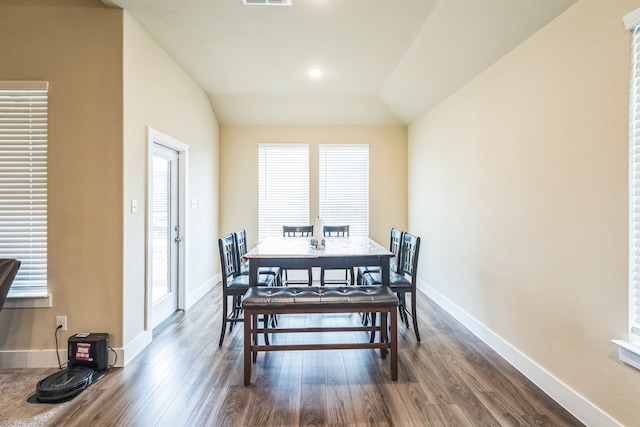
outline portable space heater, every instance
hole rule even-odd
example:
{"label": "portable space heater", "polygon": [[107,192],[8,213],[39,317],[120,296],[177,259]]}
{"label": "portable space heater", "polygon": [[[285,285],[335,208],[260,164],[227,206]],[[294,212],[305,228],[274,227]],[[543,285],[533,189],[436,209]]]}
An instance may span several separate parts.
{"label": "portable space heater", "polygon": [[45,378],[37,383],[35,396],[38,401],[49,403],[66,401],[74,397],[83,391],[90,385],[104,376],[108,368],[108,333],[80,333],[68,338],[68,367]]}

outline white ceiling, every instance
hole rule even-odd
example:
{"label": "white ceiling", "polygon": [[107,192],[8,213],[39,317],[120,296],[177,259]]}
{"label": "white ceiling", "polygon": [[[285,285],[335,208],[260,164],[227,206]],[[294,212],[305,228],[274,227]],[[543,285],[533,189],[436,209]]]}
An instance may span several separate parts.
{"label": "white ceiling", "polygon": [[[329,125],[341,126],[409,124],[450,95],[573,4],[577,0],[293,0],[293,6],[244,6],[242,0],[101,0],[109,6],[123,8],[166,50],[207,93],[220,123],[243,125]],[[307,72],[310,67],[321,67],[325,73],[317,80],[308,77]]]}

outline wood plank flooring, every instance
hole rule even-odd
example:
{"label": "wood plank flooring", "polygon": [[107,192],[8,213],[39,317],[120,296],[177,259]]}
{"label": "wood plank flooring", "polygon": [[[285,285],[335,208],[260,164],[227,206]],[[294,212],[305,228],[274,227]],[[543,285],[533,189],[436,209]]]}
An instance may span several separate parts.
{"label": "wood plank flooring", "polygon": [[[389,363],[372,350],[346,350],[261,353],[252,370],[251,386],[243,386],[242,325],[237,325],[226,337],[222,349],[217,346],[220,327],[220,289],[216,288],[159,334],[150,346],[125,368],[114,368],[103,378],[74,399],[46,425],[53,426],[389,426],[579,426],[583,425],[425,296],[418,294],[419,323],[423,342],[417,343],[412,329],[399,325],[399,382],[390,381]],[[280,316],[281,326],[314,322],[326,325],[359,322],[358,315]],[[347,339],[339,334],[282,334],[273,338],[284,342]]]}

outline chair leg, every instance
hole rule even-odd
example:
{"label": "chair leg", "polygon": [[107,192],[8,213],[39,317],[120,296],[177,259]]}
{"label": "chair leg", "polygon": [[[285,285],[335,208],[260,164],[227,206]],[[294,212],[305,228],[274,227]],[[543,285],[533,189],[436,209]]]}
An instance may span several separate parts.
{"label": "chair leg", "polygon": [[362,326],[368,326],[369,320],[369,313],[365,312],[361,313],[361,322]]}
{"label": "chair leg", "polygon": [[419,342],[421,341],[418,328],[417,315],[417,300],[415,292],[413,292],[411,296],[411,306],[412,304],[411,314],[413,322],[414,330],[416,337],[417,341]]}
{"label": "chair leg", "polygon": [[406,294],[402,292],[400,299],[400,303],[399,307],[401,320],[404,322],[406,327],[409,328],[409,322],[407,314],[406,299]]}
{"label": "chair leg", "polygon": [[270,315],[266,314],[263,314],[262,319],[263,325],[265,330],[264,337],[265,345],[269,345],[269,339],[267,329],[268,328]]}
{"label": "chair leg", "polygon": [[222,324],[219,342],[219,347],[221,347],[222,346],[225,335],[227,323],[227,296],[225,295],[223,296],[222,307]]}
{"label": "chair leg", "polygon": [[[371,326],[375,326],[376,325],[376,321],[377,315],[375,312],[371,312],[370,315],[371,322]],[[375,341],[375,330],[373,331],[371,331],[370,338],[370,343],[374,343]]]}
{"label": "chair leg", "polygon": [[[236,295],[232,297],[233,304],[233,308],[231,313],[229,317],[233,319],[238,319],[240,318],[240,314],[242,310],[241,303],[241,297]],[[229,332],[230,331],[231,332],[236,322],[230,322]]]}
{"label": "chair leg", "polygon": [[405,311],[403,302],[404,294],[402,293],[398,293],[397,296],[399,301],[398,306],[399,319],[399,323],[405,323],[404,316]]}

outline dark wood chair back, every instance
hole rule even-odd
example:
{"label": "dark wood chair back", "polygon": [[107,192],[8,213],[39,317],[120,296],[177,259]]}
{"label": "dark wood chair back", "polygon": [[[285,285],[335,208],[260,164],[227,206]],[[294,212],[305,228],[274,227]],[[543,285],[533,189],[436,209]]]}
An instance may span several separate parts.
{"label": "dark wood chair back", "polygon": [[233,233],[228,235],[218,240],[220,256],[222,279],[223,286],[227,288],[227,279],[230,277],[236,277],[240,275],[240,271],[237,262],[237,251]]}
{"label": "dark wood chair back", "polygon": [[234,234],[236,254],[236,264],[240,272],[244,271],[246,261],[243,257],[248,251],[247,239],[246,235],[246,231],[244,228]]}
{"label": "dark wood chair back", "polygon": [[313,237],[313,225],[303,226],[289,226],[283,225],[283,237]]}
{"label": "dark wood chair back", "polygon": [[[283,225],[283,237],[313,237],[313,225],[303,226],[289,226]],[[288,275],[287,270],[293,271],[294,269],[283,269],[282,277],[282,281],[284,285],[291,284],[305,284],[312,285],[313,281],[313,273],[311,268],[307,269],[308,281],[306,282],[296,282],[288,280]]]}
{"label": "dark wood chair back", "polygon": [[411,278],[412,292],[415,292],[416,279],[417,275],[417,267],[420,245],[420,237],[412,235],[408,233],[404,233],[402,243],[402,247],[400,255],[399,266],[398,273],[410,276]]}
{"label": "dark wood chair back", "polygon": [[389,250],[395,254],[391,261],[391,271],[395,272],[399,272],[400,261],[399,262],[404,234],[404,232],[398,229],[392,228],[390,232]]}
{"label": "dark wood chair back", "polygon": [[326,237],[348,237],[349,235],[349,225],[335,226],[324,225],[323,235]]}
{"label": "dark wood chair back", "polygon": [[[341,285],[351,285],[355,284],[355,276],[353,268],[341,269],[333,269],[321,268],[321,287],[328,283],[336,284]],[[325,225],[323,231],[323,237],[349,237],[349,225],[332,226]],[[329,281],[325,280],[325,270],[340,270],[345,272],[344,279]]]}

